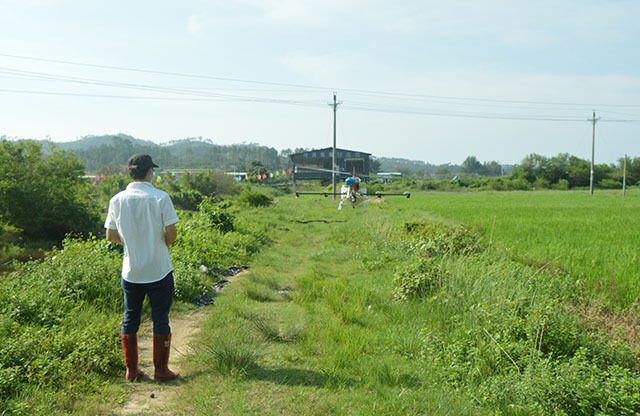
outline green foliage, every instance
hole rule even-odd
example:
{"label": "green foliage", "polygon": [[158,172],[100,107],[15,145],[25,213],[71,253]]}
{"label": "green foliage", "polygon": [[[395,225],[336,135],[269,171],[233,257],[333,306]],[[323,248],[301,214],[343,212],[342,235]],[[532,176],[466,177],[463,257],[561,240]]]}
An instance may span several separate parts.
{"label": "green foliage", "polygon": [[553,187],[554,189],[561,190],[568,190],[570,186],[569,181],[565,179],[560,179]]}
{"label": "green foliage", "polygon": [[121,256],[104,241],[91,240],[85,241],[67,238],[62,249],[53,249],[43,260],[14,265],[17,270],[6,275],[0,284],[0,336],[4,340],[0,347],[0,396],[8,401],[28,385],[58,388],[84,374],[112,375],[121,370],[122,366],[118,345],[117,318],[109,312],[120,311],[122,294],[119,287]]}
{"label": "green foliage", "polygon": [[622,184],[620,181],[610,178],[605,178],[598,183],[598,187],[604,189],[622,189]]}
{"label": "green foliage", "polygon": [[248,179],[253,182],[258,182],[257,175],[261,176],[268,173],[268,171],[261,161],[257,160],[251,160],[243,167],[246,171]]}
{"label": "green foliage", "polygon": [[21,231],[17,228],[4,222],[0,218],[0,261],[3,261],[5,257],[18,250],[18,245],[21,239]]}
{"label": "green foliage", "polygon": [[397,299],[426,298],[449,319],[442,325],[447,331],[424,330],[421,358],[435,364],[441,381],[456,389],[469,390],[480,403],[510,415],[518,408],[522,413],[587,414],[636,414],[640,409],[640,392],[635,354],[623,344],[611,342],[608,338],[583,327],[567,306],[566,301],[578,295],[568,279],[561,281],[527,265],[517,264],[501,255],[483,252],[474,233],[456,231],[457,227],[431,222],[407,222],[402,229],[413,241],[409,243],[412,255],[409,264],[396,271],[394,295]]}
{"label": "green foliage", "polygon": [[90,198],[89,185],[82,178],[84,167],[81,161],[72,154],[65,154],[51,145],[47,154],[43,155],[39,144],[29,141],[13,143],[2,139],[0,143],[0,213],[5,221],[15,227],[22,229],[25,235],[33,237],[47,237],[61,239],[67,232],[78,232],[87,233],[98,230],[100,222],[95,205]]}
{"label": "green foliage", "polygon": [[213,228],[218,230],[223,233],[234,231],[235,229],[233,216],[226,211],[220,204],[216,204],[211,198],[207,198],[199,205],[200,217],[206,219],[207,223]]}
{"label": "green foliage", "polygon": [[239,332],[229,336],[216,337],[204,347],[199,357],[199,361],[204,368],[223,375],[236,376],[246,375],[247,371],[257,366],[257,360],[261,357],[260,348],[260,344],[245,334]]}
{"label": "green foliage", "polygon": [[412,221],[404,223],[403,230],[409,238],[409,246],[412,251],[423,257],[441,257],[451,255],[467,255],[480,248],[480,235],[477,230],[460,225],[452,225],[441,222],[431,221]]}
{"label": "green foliage", "polygon": [[254,191],[246,187],[235,199],[238,203],[252,207],[264,207],[272,205],[273,201],[273,197],[258,191]]}
{"label": "green foliage", "polygon": [[106,166],[118,167],[124,164],[129,157],[136,153],[147,153],[152,155],[155,162],[160,165],[162,169],[171,168],[214,169],[236,169],[241,165],[251,160],[259,160],[270,170],[283,168],[290,162],[284,152],[280,155],[276,149],[252,143],[228,145],[216,145],[211,140],[199,138],[190,138],[159,145],[150,141],[145,141],[123,134],[116,135],[87,136],[77,141],[64,143],[60,145],[63,149],[75,152],[79,158],[85,161],[88,170],[96,171]]}
{"label": "green foliage", "polygon": [[180,179],[180,185],[187,190],[196,191],[205,196],[228,195],[235,193],[237,188],[237,184],[235,178],[222,172],[216,172],[207,170],[203,170],[190,174],[183,174]]}
{"label": "green foliage", "polygon": [[200,192],[195,190],[189,189],[186,189],[174,192],[169,192],[169,195],[176,209],[179,209],[193,211],[197,210],[199,205],[204,200],[205,196]]}
{"label": "green foliage", "polygon": [[115,174],[113,175],[106,175],[105,178],[98,181],[94,188],[97,190],[99,201],[99,205],[105,209],[108,207],[110,199],[118,193],[126,189],[127,185],[133,181],[128,175],[120,174]]}
{"label": "green foliage", "polygon": [[426,258],[418,257],[411,262],[400,267],[396,272],[394,276],[394,297],[401,300],[412,298],[421,298],[430,295],[443,286],[443,282],[446,278],[446,268],[444,268],[441,259],[433,258]]}
{"label": "green foliage", "polygon": [[203,264],[209,267],[225,268],[245,263],[251,255],[258,251],[267,241],[265,230],[247,223],[237,225],[233,215],[209,198],[200,203],[200,211],[191,218],[188,218],[177,223],[178,237],[172,248],[172,257],[196,269]]}
{"label": "green foliage", "polygon": [[[580,159],[567,153],[563,153],[551,158],[535,154],[528,155],[519,165],[515,166],[512,175],[513,178],[522,178],[530,183],[534,183],[540,180],[552,185],[558,185],[555,189],[564,189],[566,185],[559,182],[565,180],[569,188],[588,186],[590,179],[590,165],[588,161]],[[594,180],[597,183],[613,173],[612,168],[606,165],[596,165],[594,168]],[[537,185],[536,188],[541,189]]]}

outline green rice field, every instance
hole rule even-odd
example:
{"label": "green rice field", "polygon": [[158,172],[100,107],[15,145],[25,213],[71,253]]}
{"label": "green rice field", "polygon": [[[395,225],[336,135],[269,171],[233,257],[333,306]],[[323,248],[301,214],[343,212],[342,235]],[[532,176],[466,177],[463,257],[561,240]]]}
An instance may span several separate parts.
{"label": "green rice field", "polygon": [[623,307],[632,304],[640,294],[640,190],[634,188],[623,197],[620,191],[596,191],[593,196],[586,191],[503,192],[455,193],[433,193],[418,195],[411,198],[415,205],[407,209],[423,210],[467,224],[479,224],[492,243],[518,256],[540,264],[549,263],[561,266],[568,270],[573,279],[579,280],[615,305]]}

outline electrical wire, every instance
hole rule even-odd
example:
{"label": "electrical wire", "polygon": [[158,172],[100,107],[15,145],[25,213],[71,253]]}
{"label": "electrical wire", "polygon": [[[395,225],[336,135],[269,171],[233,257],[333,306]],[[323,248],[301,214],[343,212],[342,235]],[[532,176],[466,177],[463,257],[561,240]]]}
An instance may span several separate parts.
{"label": "electrical wire", "polygon": [[[516,110],[535,110],[544,111],[549,109],[542,107],[531,107],[530,105],[577,107],[640,107],[633,104],[603,104],[522,100],[508,100],[399,93],[353,89],[341,89],[349,94],[423,103],[462,107],[459,111],[424,108],[413,106],[402,106],[355,101],[351,101],[347,104],[341,104],[341,108],[359,111],[399,114],[469,118],[530,121],[583,122],[585,118],[565,116],[527,115],[511,113],[496,113],[464,111],[464,107],[474,103],[474,108],[481,107],[506,108]],[[282,99],[223,93],[213,91],[238,91],[238,89],[224,89],[208,87],[172,87],[80,77],[0,67],[0,74],[25,80],[41,80],[146,91],[174,95],[185,95],[191,98],[114,95],[10,89],[0,89],[0,92],[85,97],[177,101],[253,102],[315,107],[326,105],[318,100]],[[238,82],[274,86],[303,89],[309,92],[326,91],[325,87],[286,83],[257,81],[229,78],[113,66],[88,64],[78,62],[21,56],[0,53],[0,57],[5,57],[104,69],[136,72],[231,82]],[[640,121],[636,119],[600,119],[604,122],[633,123]],[[573,111],[583,111],[583,108],[574,108]],[[628,113],[618,113],[622,115],[632,115]]]}
{"label": "electrical wire", "polygon": [[640,104],[624,104],[590,103],[524,100],[510,100],[472,97],[461,97],[437,95],[416,94],[360,89],[330,88],[325,86],[317,86],[301,84],[261,81],[227,77],[221,77],[174,72],[150,70],[137,68],[91,64],[65,60],[59,60],[0,53],[0,57],[28,60],[105,69],[162,75],[213,80],[231,82],[247,83],[263,85],[279,86],[283,86],[295,88],[303,88],[318,91],[326,91],[330,90],[357,94],[404,98],[407,99],[433,99],[493,103],[518,104],[525,104],[561,106],[599,107],[640,108]]}

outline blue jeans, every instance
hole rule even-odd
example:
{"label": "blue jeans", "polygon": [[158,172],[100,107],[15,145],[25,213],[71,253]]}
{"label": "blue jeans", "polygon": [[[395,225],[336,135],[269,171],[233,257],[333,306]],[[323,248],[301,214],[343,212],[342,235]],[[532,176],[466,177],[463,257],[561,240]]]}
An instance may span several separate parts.
{"label": "blue jeans", "polygon": [[124,296],[124,313],[122,323],[121,334],[136,334],[139,328],[143,303],[146,294],[149,298],[154,334],[167,334],[171,333],[168,316],[172,302],[174,291],[174,280],[172,271],[161,280],[153,283],[141,284],[131,283],[121,278],[121,284]]}

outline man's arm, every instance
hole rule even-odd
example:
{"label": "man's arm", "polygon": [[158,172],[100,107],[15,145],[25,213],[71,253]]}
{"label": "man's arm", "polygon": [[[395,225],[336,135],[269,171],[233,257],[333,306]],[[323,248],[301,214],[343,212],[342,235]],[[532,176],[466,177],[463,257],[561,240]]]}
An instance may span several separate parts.
{"label": "man's arm", "polygon": [[165,240],[167,247],[170,247],[176,239],[177,237],[177,230],[175,224],[168,225],[170,226],[165,227]]}
{"label": "man's arm", "polygon": [[117,230],[115,229],[106,228],[106,239],[111,242],[121,245],[125,245],[121,239]]}

